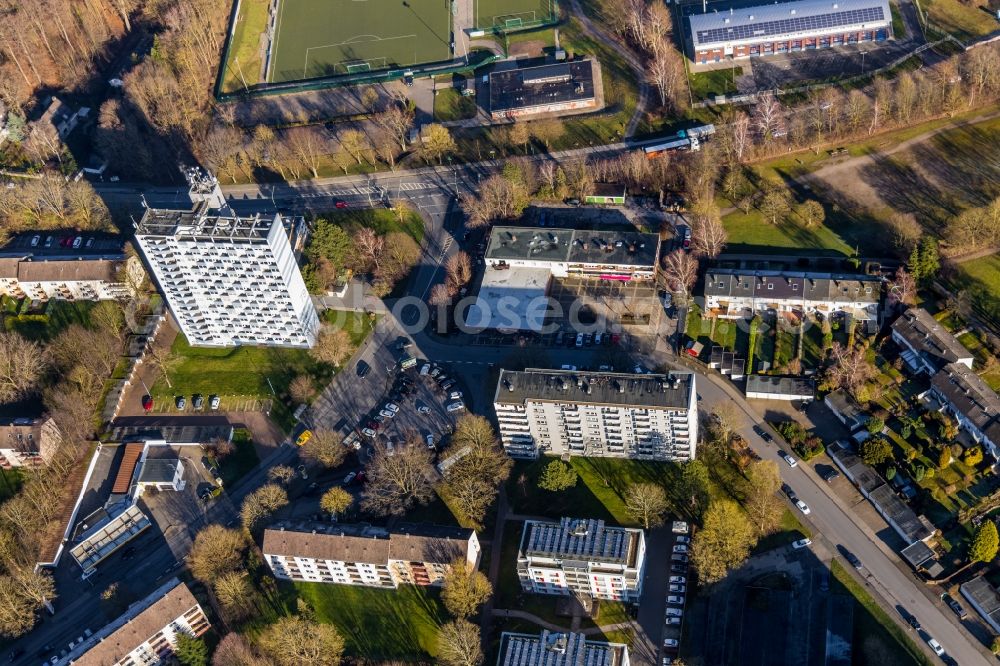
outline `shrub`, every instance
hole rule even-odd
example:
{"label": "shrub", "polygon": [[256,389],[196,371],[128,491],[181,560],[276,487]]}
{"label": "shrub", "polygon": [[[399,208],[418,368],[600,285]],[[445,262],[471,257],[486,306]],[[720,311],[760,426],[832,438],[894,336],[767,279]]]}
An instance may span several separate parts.
{"label": "shrub", "polygon": [[979,446],[967,449],[962,459],[964,464],[972,468],[982,462],[983,458],[983,451]]}

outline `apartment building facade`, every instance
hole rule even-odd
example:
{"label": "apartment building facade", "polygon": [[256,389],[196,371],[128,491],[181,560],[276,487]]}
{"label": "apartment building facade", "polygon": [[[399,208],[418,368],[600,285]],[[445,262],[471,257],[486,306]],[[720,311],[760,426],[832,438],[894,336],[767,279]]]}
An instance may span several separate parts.
{"label": "apartment building facade", "polygon": [[143,599],[130,606],[124,614],[77,646],[67,655],[54,662],[54,666],[155,666],[172,663],[177,636],[182,633],[197,637],[209,630],[210,624],[204,611],[185,584],[174,578]]}
{"label": "apartment building facade", "polygon": [[858,274],[841,274],[810,272],[764,271],[746,271],[735,269],[712,269],[706,273],[704,290],[705,310],[720,318],[741,319],[760,313],[812,315],[827,316],[837,314],[846,314],[859,321],[878,320],[882,278]]}
{"label": "apartment building facade", "polygon": [[494,407],[504,448],[511,457],[532,459],[544,454],[682,461],[695,459],[698,436],[697,394],[694,374],[689,372],[671,372],[667,374],[633,374],[563,370],[527,369],[523,371],[502,370],[495,393]]}
{"label": "apartment building facade", "polygon": [[208,202],[202,202],[191,211],[147,209],[136,230],[136,240],[148,265],[189,343],[195,346],[228,347],[243,345],[307,348],[314,346],[320,322],[296,262],[292,243],[305,223],[300,219],[284,219],[281,215],[241,217],[226,209],[211,209]]}
{"label": "apartment building facade", "polygon": [[388,588],[395,588],[400,585],[439,586],[452,563],[461,560],[470,568],[478,567],[481,548],[474,530],[427,524],[400,524],[389,530],[368,525],[281,522],[265,530],[262,550],[266,561],[276,577],[291,580]]}
{"label": "apartment building facade", "polygon": [[525,523],[518,554],[517,570],[522,589],[527,592],[562,596],[581,594],[600,599],[625,602],[638,601],[641,594],[645,561],[645,544],[643,530],[632,528],[608,527],[603,520],[564,518],[557,522],[529,520]]}
{"label": "apartment building facade", "polygon": [[625,644],[588,640],[583,633],[560,633],[544,630],[539,634],[529,634],[506,632],[501,635],[500,654],[497,662],[499,666],[630,666],[628,648]]}

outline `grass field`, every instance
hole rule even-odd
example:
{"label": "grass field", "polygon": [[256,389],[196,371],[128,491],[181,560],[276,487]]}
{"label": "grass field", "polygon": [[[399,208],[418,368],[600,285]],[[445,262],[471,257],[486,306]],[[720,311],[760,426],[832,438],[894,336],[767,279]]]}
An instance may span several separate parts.
{"label": "grass field", "polygon": [[864,588],[838,561],[834,560],[831,565],[832,581],[831,592],[835,594],[848,594],[855,598],[854,621],[854,644],[857,648],[852,656],[852,661],[857,664],[878,663],[882,666],[908,666],[912,664],[927,666],[931,663],[910,637],[893,621]]}
{"label": "grass field", "polygon": [[58,300],[51,300],[45,305],[44,314],[30,314],[18,315],[10,310],[10,306],[16,306],[17,302],[10,299],[6,299],[3,317],[4,328],[9,331],[14,331],[31,340],[40,341],[48,341],[53,339],[61,332],[72,324],[79,324],[86,327],[90,327],[90,312],[97,303],[84,301],[73,302]]}
{"label": "grass field", "polygon": [[462,96],[460,92],[454,88],[437,89],[434,100],[434,119],[438,122],[443,122],[471,118],[475,117],[478,111],[475,98],[470,96]]}
{"label": "grass field", "polygon": [[[692,96],[696,100],[700,100],[717,95],[723,95],[738,92],[733,80],[733,69],[727,68],[700,72],[691,73],[689,78]],[[735,75],[740,77],[740,72]]]}
{"label": "grass field", "polygon": [[270,71],[270,82],[290,81],[449,60],[451,54],[451,6],[449,0],[424,0],[400,4],[399,0],[282,0],[279,7]]}
{"label": "grass field", "polygon": [[262,36],[267,26],[269,0],[241,0],[239,13],[236,19],[236,25],[223,78],[222,92],[235,92],[243,89],[244,78],[247,85],[251,86],[262,81]]}
{"label": "grass field", "polygon": [[765,221],[759,211],[752,209],[748,215],[739,210],[723,216],[723,222],[729,234],[728,252],[750,252],[762,254],[794,254],[802,250],[809,250],[810,255],[848,256],[853,254],[853,248],[828,224],[812,228],[807,228],[791,220],[782,221],[775,225]]}
{"label": "grass field", "polygon": [[234,433],[233,440],[236,449],[223,459],[219,466],[221,477],[225,486],[231,486],[246,474],[258,465],[260,461],[252,442],[249,431],[241,428]]}
{"label": "grass field", "polygon": [[1000,256],[992,255],[960,264],[955,278],[950,281],[950,286],[956,289],[966,289],[976,314],[995,325],[1000,325]]}
{"label": "grass field", "polygon": [[497,29],[506,30],[517,30],[523,27],[535,26],[553,21],[556,17],[556,9],[555,0],[474,0],[474,24],[477,28],[485,30]]}
{"label": "grass field", "polygon": [[979,0],[966,4],[958,0],[921,0],[920,4],[924,9],[930,21],[951,33],[959,39],[965,41],[988,34],[997,28],[997,23],[987,0]]}
{"label": "grass field", "polygon": [[448,618],[439,600],[439,592],[424,588],[406,585],[390,590],[365,587],[316,583],[295,583],[295,589],[301,599],[307,602],[314,611],[317,621],[334,625],[345,639],[347,655],[383,662],[397,660],[422,660],[437,655],[437,630]]}

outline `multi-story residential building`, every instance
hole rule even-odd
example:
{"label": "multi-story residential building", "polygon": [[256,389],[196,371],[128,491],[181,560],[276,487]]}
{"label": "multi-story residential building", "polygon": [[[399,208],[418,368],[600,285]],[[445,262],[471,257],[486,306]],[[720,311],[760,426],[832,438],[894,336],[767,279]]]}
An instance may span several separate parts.
{"label": "multi-story residential building", "polygon": [[697,64],[718,62],[725,58],[744,58],[813,50],[862,42],[880,42],[892,37],[892,20],[887,0],[798,0],[790,2],[741,7],[707,13],[693,14],[688,17],[693,46],[692,61]]}
{"label": "multi-story residential building", "polygon": [[536,458],[541,454],[631,458],[653,460],[691,460],[695,458],[698,435],[697,399],[694,374],[690,372],[671,372],[667,374],[633,374],[563,370],[527,369],[523,371],[501,370],[494,400],[494,407],[504,448],[510,456],[517,458]]}
{"label": "multi-story residential building", "polygon": [[172,662],[177,636],[182,633],[197,637],[209,630],[210,624],[202,608],[186,586],[175,577],[143,599],[131,605],[125,613],[71,650],[68,654],[53,662],[54,666],[155,666]]}
{"label": "multi-story residential building", "polygon": [[541,594],[560,595],[579,594],[601,599],[630,602],[638,600],[641,594],[645,559],[644,532],[639,529],[606,526],[603,520],[562,518],[560,523],[526,520],[518,553],[517,570],[523,591]]}
{"label": "multi-story residential building", "polygon": [[946,329],[925,310],[921,308],[910,308],[899,317],[892,325],[892,338],[902,349],[902,358],[913,371],[932,375],[950,363],[960,363],[971,369],[973,365],[973,355]]}
{"label": "multi-story residential building", "polygon": [[301,276],[292,247],[305,222],[300,218],[283,218],[280,214],[240,217],[229,209],[220,193],[199,194],[192,188],[193,210],[147,209],[136,230],[136,240],[180,327],[191,345],[225,347],[247,345],[308,348],[314,346],[320,320]]}
{"label": "multi-story residential building", "polygon": [[278,578],[307,581],[391,588],[404,584],[439,586],[452,563],[463,560],[469,568],[477,568],[481,549],[475,530],[427,524],[398,524],[390,531],[384,528],[358,524],[301,523],[282,522],[265,529],[262,549],[266,561]]}
{"label": "multi-story residential building", "polygon": [[0,425],[0,467],[19,467],[48,463],[55,454],[61,441],[61,434],[54,420],[47,417],[33,419],[23,417]]}
{"label": "multi-story residential building", "polygon": [[14,298],[27,298],[33,301],[62,300],[105,300],[120,299],[128,296],[130,289],[141,283],[144,275],[141,263],[135,255],[127,259],[122,238],[105,234],[60,232],[21,233],[0,249],[0,293]]}
{"label": "multi-story residential building", "polygon": [[500,654],[496,666],[630,666],[628,647],[624,644],[599,641],[588,641],[583,633],[558,633],[543,630],[540,635],[505,632],[501,635]]}
{"label": "multi-story residential building", "polygon": [[846,314],[859,321],[878,320],[882,278],[858,274],[838,274],[811,272],[745,271],[735,269],[711,269],[706,273],[704,290],[705,310],[720,318],[745,318],[761,312],[829,315],[834,314]]}
{"label": "multi-story residential building", "polygon": [[943,410],[955,417],[962,428],[991,455],[996,459],[1000,459],[1000,397],[972,370],[964,364],[955,362],[947,365],[932,377],[930,394],[941,404]]}

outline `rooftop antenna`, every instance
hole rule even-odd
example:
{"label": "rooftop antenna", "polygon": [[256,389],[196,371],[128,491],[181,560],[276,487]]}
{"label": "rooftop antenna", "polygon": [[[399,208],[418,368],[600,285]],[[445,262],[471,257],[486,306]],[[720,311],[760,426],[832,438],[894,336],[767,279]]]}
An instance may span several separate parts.
{"label": "rooftop antenna", "polygon": [[707,13],[707,0],[702,0],[703,8],[703,13]]}
{"label": "rooftop antenna", "polygon": [[140,194],[141,202],[142,206],[147,209],[149,208],[148,204],[146,200],[144,192]]}

